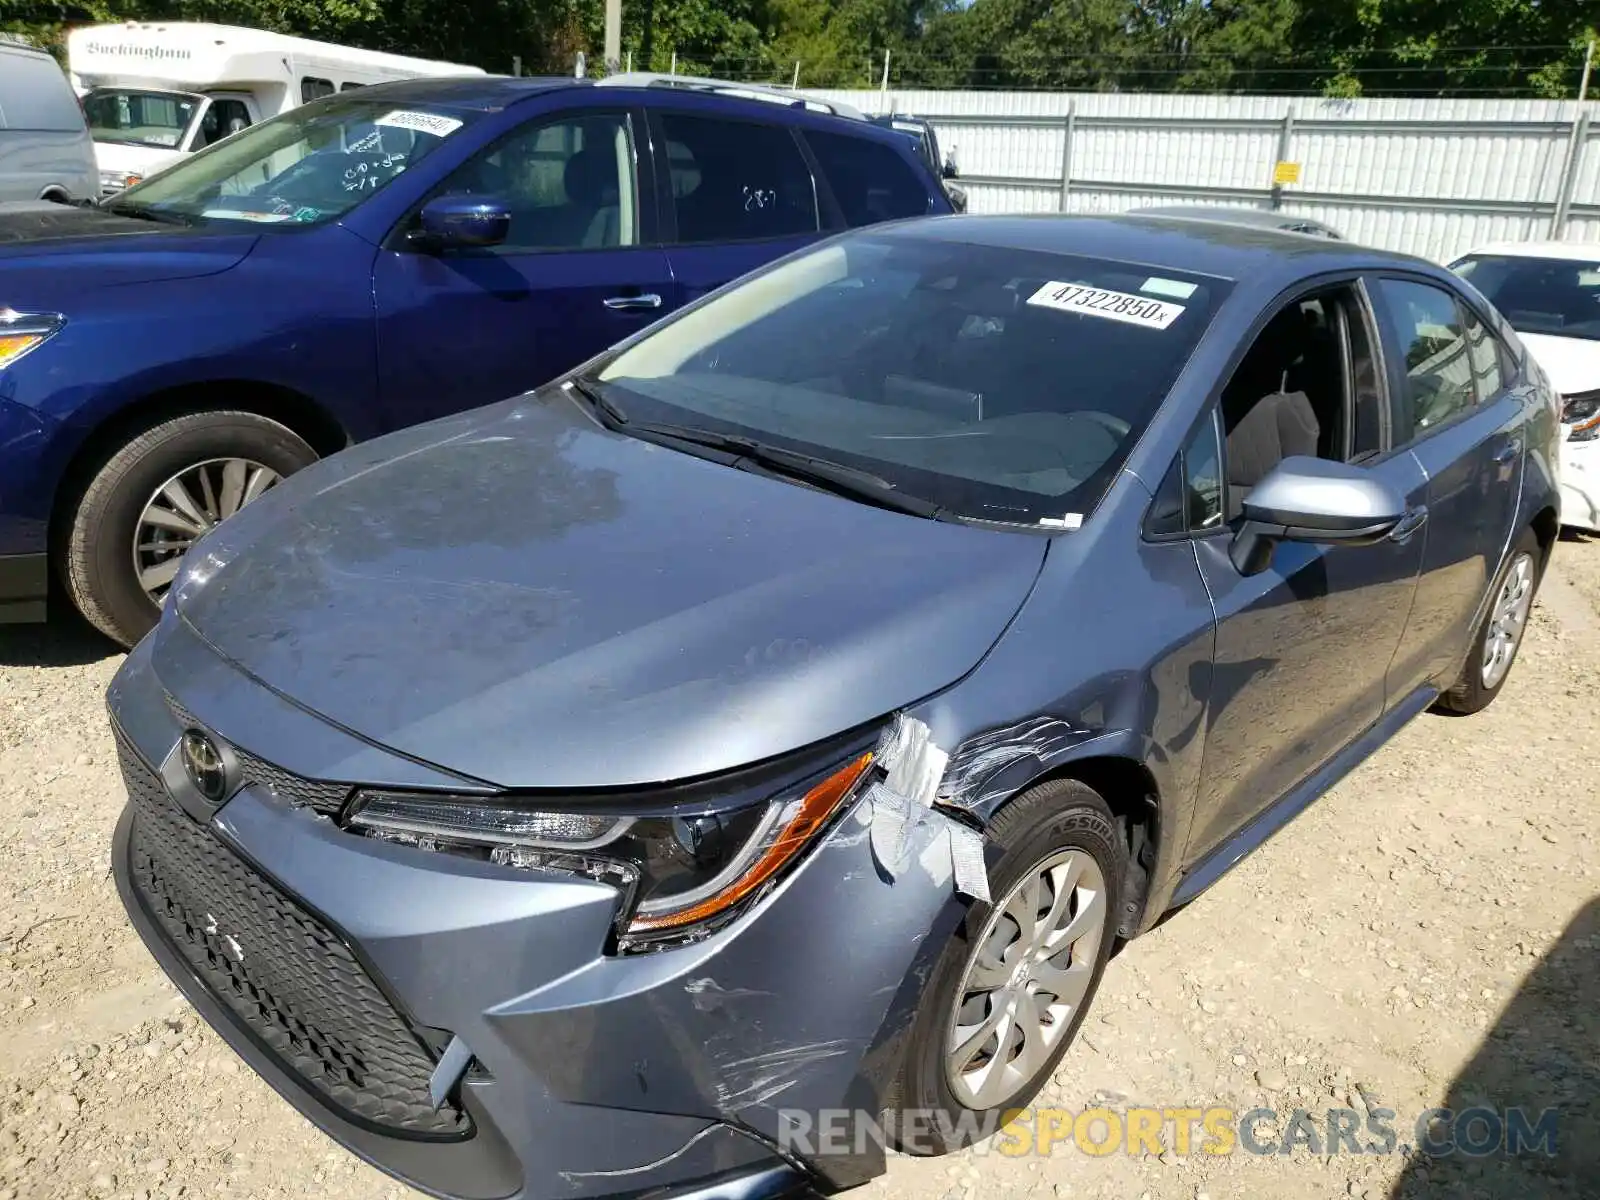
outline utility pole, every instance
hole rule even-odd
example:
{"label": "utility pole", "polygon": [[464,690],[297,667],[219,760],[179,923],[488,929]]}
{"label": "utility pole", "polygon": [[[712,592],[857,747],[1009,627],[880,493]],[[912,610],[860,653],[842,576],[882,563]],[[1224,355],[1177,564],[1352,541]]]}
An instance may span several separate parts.
{"label": "utility pole", "polygon": [[621,68],[621,40],[622,0],[606,0],[605,9],[604,55],[605,69],[608,74],[617,73]]}
{"label": "utility pole", "polygon": [[1584,108],[1590,81],[1596,42],[1591,38],[1587,48],[1571,133],[1558,189],[1556,204],[1548,234],[1549,240],[1563,240],[1581,160],[1588,139],[1589,117]]}

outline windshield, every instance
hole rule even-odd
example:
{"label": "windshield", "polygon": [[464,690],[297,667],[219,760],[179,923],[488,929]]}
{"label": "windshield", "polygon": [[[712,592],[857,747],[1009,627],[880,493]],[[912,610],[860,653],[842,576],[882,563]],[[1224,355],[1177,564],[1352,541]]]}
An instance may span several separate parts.
{"label": "windshield", "polygon": [[1576,260],[1484,255],[1466,257],[1451,268],[1469,280],[1499,311],[1509,324],[1519,332],[1600,340],[1600,262]]}
{"label": "windshield", "polygon": [[83,108],[91,136],[96,141],[164,149],[178,149],[191,122],[204,98],[190,93],[117,89],[94,89],[83,98]]}
{"label": "windshield", "polygon": [[436,148],[475,115],[362,100],[353,93],[301,107],[225,139],[120,194],[108,207],[177,220],[200,222],[228,220],[306,225],[337,219]]}
{"label": "windshield", "polygon": [[1071,527],[1092,510],[1166,395],[1230,286],[1224,281],[1125,263],[930,239],[910,229],[848,236],[759,274],[619,353],[594,378],[631,421],[685,425],[743,436],[873,473],[906,495],[928,500],[949,514],[983,520]]}

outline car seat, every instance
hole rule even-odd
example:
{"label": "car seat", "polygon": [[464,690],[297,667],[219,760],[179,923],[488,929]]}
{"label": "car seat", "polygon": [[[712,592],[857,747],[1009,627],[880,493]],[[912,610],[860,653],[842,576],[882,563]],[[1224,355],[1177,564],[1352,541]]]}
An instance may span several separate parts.
{"label": "car seat", "polygon": [[568,203],[560,222],[569,238],[563,244],[588,248],[620,245],[620,201],[615,154],[609,149],[589,148],[576,152],[565,164],[563,180]]}
{"label": "car seat", "polygon": [[1256,340],[1224,392],[1222,406],[1226,443],[1229,517],[1238,515],[1245,495],[1285,458],[1298,455],[1318,456],[1322,425],[1306,392],[1289,390],[1291,377],[1305,358],[1305,324],[1298,309],[1290,308],[1274,317]]}

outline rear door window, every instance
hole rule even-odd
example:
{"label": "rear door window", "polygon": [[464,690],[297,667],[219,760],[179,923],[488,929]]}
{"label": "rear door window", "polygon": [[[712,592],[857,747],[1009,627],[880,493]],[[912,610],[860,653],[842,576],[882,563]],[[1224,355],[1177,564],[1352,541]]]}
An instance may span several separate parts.
{"label": "rear door window", "polygon": [[1476,405],[1473,371],[1461,311],[1452,295],[1433,285],[1386,277],[1377,283],[1389,311],[1397,347],[1405,373],[1405,385],[1399,410],[1395,415],[1395,441],[1400,444],[1422,435]]}
{"label": "rear door window", "polygon": [[819,229],[815,188],[811,173],[791,130],[785,126],[698,116],[665,110],[658,115],[664,136],[677,243],[757,240],[813,233]]}
{"label": "rear door window", "polygon": [[848,225],[856,227],[894,219],[925,215],[930,211],[929,191],[907,161],[889,146],[875,140],[834,133],[806,131],[805,138],[815,156]]}
{"label": "rear door window", "polygon": [[1464,326],[1478,399],[1482,402],[1493,399],[1504,389],[1506,377],[1502,367],[1506,353],[1498,339],[1471,310],[1463,306]]}

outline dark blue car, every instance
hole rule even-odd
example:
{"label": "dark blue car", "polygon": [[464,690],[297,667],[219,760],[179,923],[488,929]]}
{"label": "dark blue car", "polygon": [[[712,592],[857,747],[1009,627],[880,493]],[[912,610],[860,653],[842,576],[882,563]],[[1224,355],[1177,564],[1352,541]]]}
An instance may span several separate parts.
{"label": "dark blue car", "polygon": [[331,96],[233,136],[94,209],[32,204],[0,206],[0,622],[42,619],[52,578],[95,626],[128,645],[152,626],[186,548],[202,533],[289,474],[354,441],[523,392],[593,356],[667,312],[830,231],[951,209],[941,185],[903,138],[846,109],[771,91],[630,75],[606,81],[477,78],[399,83]]}

